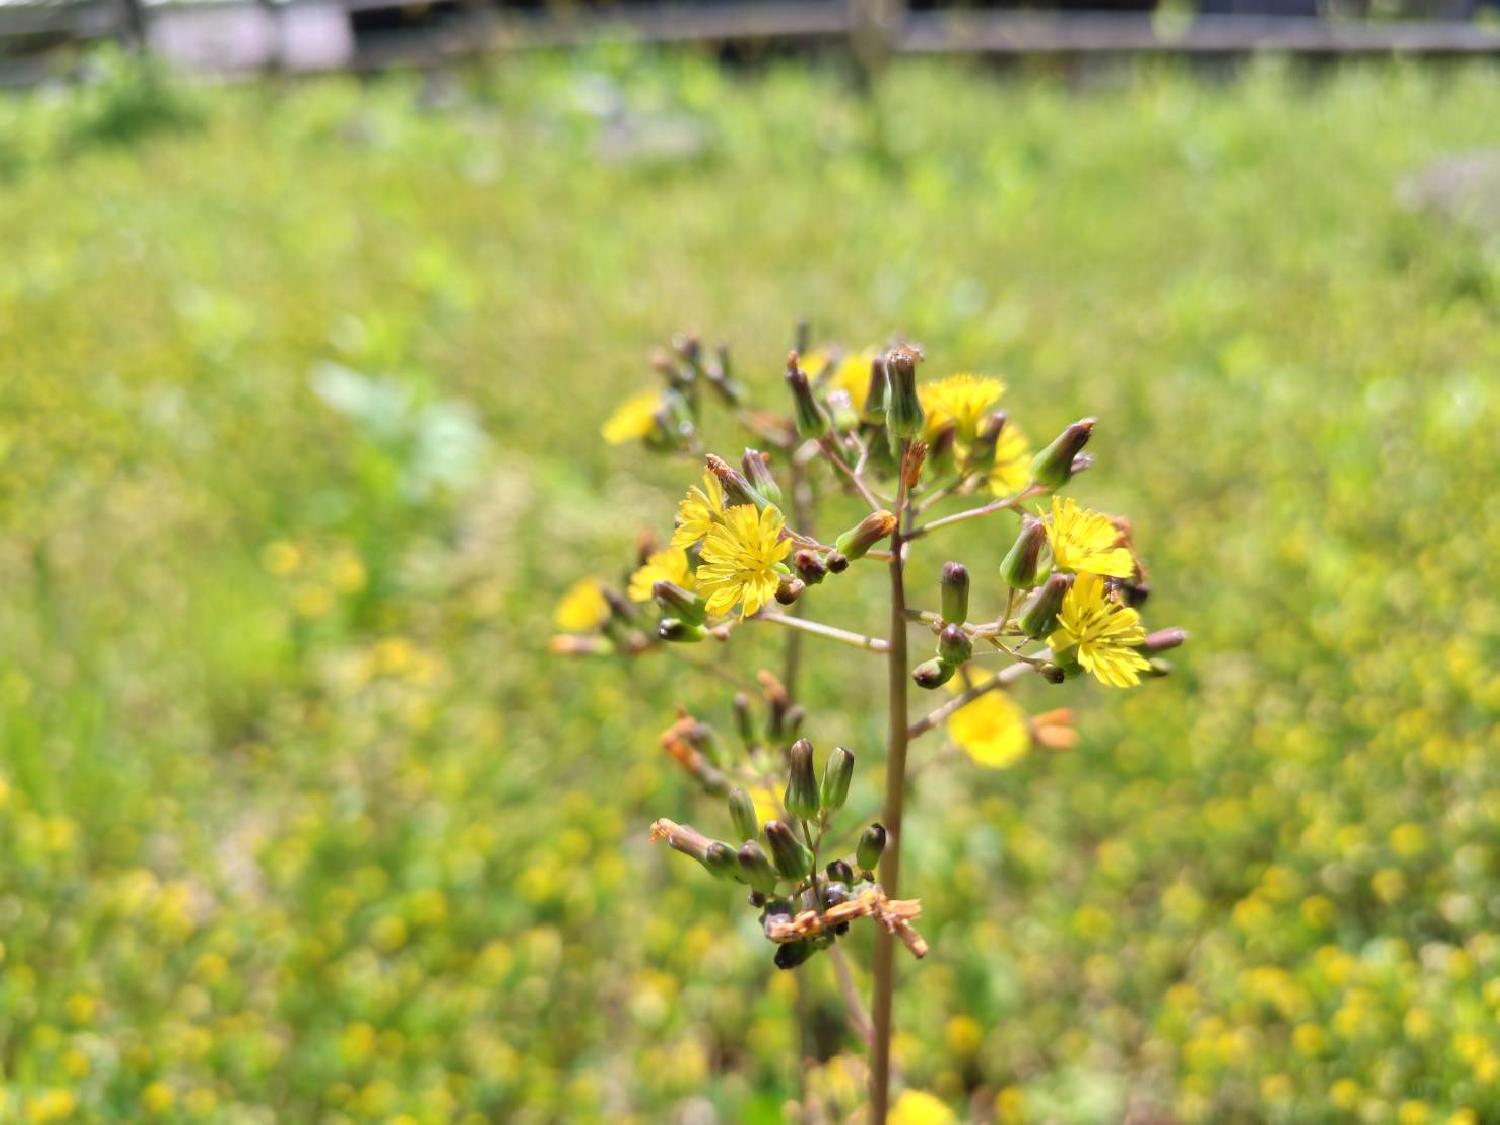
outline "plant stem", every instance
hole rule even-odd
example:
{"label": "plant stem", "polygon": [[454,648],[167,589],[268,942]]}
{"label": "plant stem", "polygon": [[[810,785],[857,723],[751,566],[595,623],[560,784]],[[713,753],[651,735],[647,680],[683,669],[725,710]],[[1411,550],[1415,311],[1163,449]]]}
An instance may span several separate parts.
{"label": "plant stem", "polygon": [[913,539],[921,537],[946,526],[985,516],[994,512],[1006,509],[1018,509],[1025,501],[1046,491],[1042,486],[1032,485],[1015,495],[995,500],[981,506],[966,510],[936,519],[912,531],[908,537]]}
{"label": "plant stem", "polygon": [[[906,731],[908,740],[917,738],[936,727],[957,710],[990,691],[1004,687],[1037,670],[1038,665],[1029,663],[1017,663],[1008,667],[986,680],[974,686],[940,706],[923,718],[912,724]],[[1049,655],[1049,650],[1042,650],[1037,657],[1041,658]]]}
{"label": "plant stem", "polygon": [[[897,497],[897,523],[890,542],[890,618],[887,654],[889,706],[886,775],[883,819],[887,837],[879,872],[882,889],[892,898],[898,893],[907,745],[907,629],[904,582],[904,537],[907,498],[904,483],[904,464],[909,442],[904,441],[900,460],[902,480]],[[894,935],[877,927],[874,949],[873,1033],[870,1074],[870,1125],[884,1125],[888,1110],[894,974]]]}
{"label": "plant stem", "polygon": [[868,636],[810,620],[762,610],[752,620],[771,622],[796,630],[807,632],[859,648],[879,653],[888,651],[888,642],[884,639]]}

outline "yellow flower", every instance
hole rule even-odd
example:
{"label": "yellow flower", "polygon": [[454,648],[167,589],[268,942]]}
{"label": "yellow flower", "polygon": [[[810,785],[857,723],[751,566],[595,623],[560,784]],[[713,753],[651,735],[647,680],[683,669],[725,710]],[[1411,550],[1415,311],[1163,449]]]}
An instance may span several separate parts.
{"label": "yellow flower", "polygon": [[752,787],[748,790],[755,812],[758,823],[763,824],[767,821],[782,818],[784,814],[778,797],[770,787],[762,785]]}
{"label": "yellow flower", "polygon": [[778,509],[770,505],[758,512],[752,504],[726,508],[724,522],[711,528],[701,550],[701,564],[697,576],[700,589],[706,598],[708,613],[716,615],[727,614],[736,603],[741,604],[742,617],[753,615],[773,597],[780,578],[775,566],[791,551],[791,541],[781,537],[785,521]]}
{"label": "yellow flower", "polygon": [[723,491],[719,480],[711,472],[705,472],[703,490],[692,486],[679,504],[676,519],[677,526],[671,541],[673,547],[687,549],[707,536],[711,528],[723,518]]}
{"label": "yellow flower", "polygon": [[600,626],[609,616],[609,608],[596,579],[586,578],[573,584],[558,602],[554,612],[554,622],[557,628],[571,632],[589,632]]}
{"label": "yellow flower", "polygon": [[1059,655],[1075,647],[1079,664],[1102,683],[1117,687],[1136,686],[1139,682],[1139,672],[1149,668],[1148,660],[1134,647],[1144,640],[1145,635],[1138,612],[1107,598],[1103,578],[1093,573],[1080,573],[1065,597],[1058,618],[1058,629],[1049,636],[1049,644]]}
{"label": "yellow flower", "polygon": [[[873,361],[876,353],[870,351],[847,353],[835,366],[829,380],[829,390],[841,389],[848,393],[856,411],[862,414],[867,400]],[[813,378],[813,373],[809,369],[808,374]]]}
{"label": "yellow flower", "polygon": [[1004,693],[997,690],[981,696],[960,709],[948,719],[947,728],[949,736],[976,764],[991,768],[1007,768],[1021,759],[1030,748],[1030,735],[1024,712]]}
{"label": "yellow flower", "polygon": [[695,579],[685,551],[678,547],[671,546],[649,555],[646,560],[630,577],[627,592],[630,599],[636,602],[647,602],[652,599],[654,584],[659,581],[670,581],[688,590],[695,589]]}
{"label": "yellow flower", "polygon": [[623,402],[603,425],[600,433],[609,444],[616,445],[647,438],[653,433],[656,427],[656,415],[662,404],[661,392],[653,389],[639,392]]}
{"label": "yellow flower", "polygon": [[1030,463],[1033,457],[1033,452],[1023,431],[1012,422],[1008,421],[1002,430],[997,443],[995,462],[989,478],[989,484],[992,494],[999,496],[1010,496],[1020,492],[1030,483]]}
{"label": "yellow flower", "polygon": [[973,439],[980,422],[1004,393],[1005,384],[997,379],[962,373],[949,376],[936,382],[921,385],[918,389],[921,404],[925,413],[928,435],[933,434],[950,424],[956,425],[958,440],[966,442]]}
{"label": "yellow flower", "polygon": [[1106,516],[1088,509],[1080,508],[1071,497],[1064,501],[1054,495],[1047,533],[1055,565],[1061,570],[1124,578],[1132,577],[1134,570],[1134,561],[1129,550],[1119,545],[1120,531]]}
{"label": "yellow flower", "polygon": [[902,1092],[887,1114],[888,1125],[952,1125],[957,1119],[947,1105],[937,1097],[927,1092],[909,1089]]}

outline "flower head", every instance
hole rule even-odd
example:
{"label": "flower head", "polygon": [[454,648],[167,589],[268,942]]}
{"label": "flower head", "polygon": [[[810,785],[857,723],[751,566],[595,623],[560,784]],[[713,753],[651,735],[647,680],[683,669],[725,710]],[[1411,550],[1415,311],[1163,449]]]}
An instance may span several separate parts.
{"label": "flower head", "polygon": [[609,444],[616,445],[644,439],[652,435],[657,426],[657,415],[662,405],[662,397],[659,391],[653,389],[639,392],[621,403],[602,427],[601,434]]}
{"label": "flower head", "polygon": [[695,578],[685,551],[678,547],[671,546],[650,554],[646,560],[630,577],[627,592],[630,599],[636,602],[647,602],[652,600],[654,586],[659,580],[672,582],[690,591],[695,588]]}
{"label": "flower head", "polygon": [[610,611],[597,579],[585,578],[573,584],[558,602],[554,612],[554,622],[557,628],[570,632],[589,632],[599,627],[608,618]]}
{"label": "flower head", "polygon": [[1021,492],[1029,484],[1030,472],[1029,467],[1033,454],[1023,431],[1013,422],[1007,422],[1000,434],[997,444],[994,465],[988,481],[991,492],[997,496],[1010,496]]}
{"label": "flower head", "polygon": [[919,397],[926,416],[929,435],[951,424],[955,426],[960,441],[972,441],[980,422],[1004,393],[1005,385],[1000,380],[962,372],[919,387]]}
{"label": "flower head", "polygon": [[[870,351],[847,353],[833,367],[828,383],[828,389],[841,389],[848,393],[856,412],[863,413],[868,396],[875,353]],[[813,377],[813,373],[809,368],[808,374]]]}
{"label": "flower head", "polygon": [[914,1089],[908,1089],[903,1091],[891,1107],[887,1118],[889,1125],[952,1125],[957,1119],[951,1109],[937,1097],[927,1092]]}
{"label": "flower head", "polygon": [[671,541],[671,546],[685,549],[694,545],[706,537],[712,527],[723,519],[724,501],[722,485],[712,473],[705,472],[703,489],[693,486],[679,504],[676,519],[677,526]]}
{"label": "flower head", "polygon": [[948,719],[947,728],[949,738],[977,764],[989,768],[1007,768],[1021,759],[1029,750],[1031,738],[1025,714],[1020,707],[1001,691],[990,691],[962,707]]}
{"label": "flower head", "polygon": [[1094,573],[1080,573],[1065,597],[1058,618],[1058,626],[1047,641],[1060,658],[1075,649],[1078,663],[1103,684],[1116,687],[1136,686],[1140,680],[1139,673],[1149,669],[1149,661],[1135,648],[1146,639],[1139,614],[1108,597],[1103,578]]}
{"label": "flower head", "polygon": [[1050,520],[1047,531],[1055,565],[1061,570],[1123,578],[1130,578],[1136,568],[1129,549],[1120,545],[1121,532],[1107,516],[1078,506],[1072,498],[1061,500],[1054,495]]}
{"label": "flower head", "polygon": [[737,505],[725,509],[723,522],[715,524],[708,533],[701,550],[701,564],[697,573],[699,591],[706,597],[708,613],[715,615],[727,614],[735,604],[741,604],[741,617],[753,615],[773,598],[780,578],[776,565],[790,553],[792,542],[782,537],[784,520],[779,510],[770,504],[758,512],[753,505]]}

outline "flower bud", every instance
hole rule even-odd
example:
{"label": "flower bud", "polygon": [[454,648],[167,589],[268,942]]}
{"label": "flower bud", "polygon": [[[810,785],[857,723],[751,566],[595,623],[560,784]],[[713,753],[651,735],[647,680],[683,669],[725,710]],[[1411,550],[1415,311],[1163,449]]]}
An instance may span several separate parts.
{"label": "flower bud", "polygon": [[769,502],[753,488],[745,477],[716,455],[710,453],[705,456],[706,467],[719,481],[723,488],[727,505],[753,504],[757,509],[764,509]]}
{"label": "flower bud", "polygon": [[707,847],[703,863],[707,870],[717,878],[728,880],[738,880],[740,873],[736,851],[729,844],[719,841],[713,841]]}
{"label": "flower bud", "polygon": [[840,859],[827,864],[825,872],[830,882],[841,883],[846,886],[854,884],[854,871],[846,861]]}
{"label": "flower bud", "polygon": [[803,547],[795,552],[793,558],[793,564],[797,574],[806,585],[815,585],[821,582],[827,574],[828,568],[816,551]]}
{"label": "flower bud", "polygon": [[814,819],[819,811],[819,792],[813,764],[813,745],[806,739],[799,739],[788,750],[789,774],[784,796],[785,807],[791,816],[804,820]]}
{"label": "flower bud", "polygon": [[672,643],[698,643],[706,637],[706,631],[702,626],[671,617],[664,617],[658,627],[658,635],[661,640]]}
{"label": "flower bud", "polygon": [[808,377],[799,367],[797,352],[789,355],[787,363],[786,382],[793,396],[795,418],[798,434],[804,438],[817,438],[827,434],[830,427],[828,416],[818,404],[813,394]]}
{"label": "flower bud", "polygon": [[738,863],[745,879],[753,889],[763,894],[773,894],[779,878],[759,843],[754,840],[749,840],[739,848],[736,854]]}
{"label": "flower bud", "polygon": [[885,417],[888,382],[884,357],[876,356],[872,361],[863,414],[864,421],[873,424],[880,424]]}
{"label": "flower bud", "polygon": [[977,475],[988,474],[994,467],[998,442],[1008,418],[1006,412],[998,411],[989,415],[980,423],[975,437],[969,446],[965,469],[967,473]]}
{"label": "flower bud", "polygon": [[730,789],[728,797],[729,812],[737,835],[743,841],[755,839],[759,833],[759,827],[753,801],[743,788],[736,786]]}
{"label": "flower bud", "polygon": [[743,692],[737,692],[733,700],[733,706],[736,729],[741,740],[747,749],[756,745],[757,741],[755,736],[752,709],[752,703],[749,695]]}
{"label": "flower bud", "polygon": [[972,656],[972,641],[959,625],[947,624],[939,633],[937,651],[942,662],[951,666],[961,665]]}
{"label": "flower bud", "polygon": [[849,565],[849,558],[835,550],[830,552],[826,559],[826,564],[830,573],[836,574],[840,574],[847,570]]}
{"label": "flower bud", "polygon": [[811,940],[798,940],[778,944],[773,960],[776,968],[786,970],[793,969],[805,962],[819,949]]}
{"label": "flower bud", "polygon": [[1018,625],[1026,635],[1035,638],[1043,637],[1055,628],[1058,614],[1065,596],[1074,581],[1071,575],[1054,574],[1027,602],[1018,619]]}
{"label": "flower bud", "polygon": [[745,476],[754,489],[774,504],[780,504],[782,497],[782,493],[769,468],[769,455],[747,447],[742,457],[742,466]]}
{"label": "flower bud", "polygon": [[967,618],[970,583],[969,574],[966,567],[961,563],[950,561],[943,567],[941,583],[941,612],[944,622],[954,624],[963,623]]}
{"label": "flower bud", "polygon": [[912,679],[920,687],[931,690],[943,685],[953,676],[957,666],[935,657],[913,668]]}
{"label": "flower bud", "polygon": [[1147,635],[1139,648],[1143,652],[1154,653],[1168,650],[1182,645],[1187,639],[1188,635],[1186,631],[1180,628],[1168,628],[1155,631]]}
{"label": "flower bud", "polygon": [[705,375],[710,384],[728,406],[735,407],[741,405],[744,399],[744,389],[734,377],[728,345],[721,342],[716,349],[717,363],[705,369]]}
{"label": "flower bud", "polygon": [[835,550],[849,560],[856,560],[864,557],[877,543],[891,535],[896,527],[896,517],[890,512],[882,510],[869,514],[855,527],[839,536],[835,542]]}
{"label": "flower bud", "polygon": [[1030,466],[1030,475],[1035,483],[1050,489],[1055,489],[1068,481],[1074,472],[1074,460],[1089,439],[1095,423],[1093,418],[1085,418],[1068,426],[1056,439],[1036,455]]}
{"label": "flower bud", "polygon": [[694,594],[677,584],[667,580],[659,580],[653,586],[653,596],[665,614],[692,625],[701,625],[706,616],[706,607],[704,602]]}
{"label": "flower bud", "polygon": [[886,844],[887,833],[883,825],[877,822],[868,826],[861,835],[856,848],[856,862],[861,872],[873,872],[878,865]]}
{"label": "flower bud", "polygon": [[922,430],[924,414],[917,391],[916,367],[921,355],[911,347],[898,347],[887,353],[885,364],[889,395],[886,410],[887,427],[892,439],[913,437]]}
{"label": "flower bud", "polygon": [[846,801],[852,779],[855,761],[853,753],[844,747],[835,747],[830,753],[825,763],[820,795],[822,809],[826,812],[838,811]]}
{"label": "flower bud", "polygon": [[1048,683],[1054,685],[1061,685],[1067,677],[1063,668],[1054,663],[1048,663],[1041,666],[1038,671],[1042,678]]}
{"label": "flower bud", "polygon": [[799,704],[792,704],[785,713],[784,728],[783,734],[785,738],[797,739],[806,716],[806,710]]}
{"label": "flower bud", "polygon": [[1016,540],[1002,561],[1000,567],[1000,575],[1009,586],[1016,589],[1029,588],[1036,585],[1038,580],[1038,561],[1047,538],[1045,524],[1040,520],[1028,515],[1023,517],[1021,529]]}
{"label": "flower bud", "polygon": [[807,585],[801,578],[783,575],[779,579],[774,596],[777,603],[783,606],[789,606],[795,604]]}
{"label": "flower bud", "polygon": [[852,398],[847,390],[836,387],[825,396],[834,429],[842,433],[853,431],[859,427],[861,419],[854,407]]}
{"label": "flower bud", "polygon": [[796,880],[805,877],[812,869],[813,856],[810,850],[798,840],[789,826],[777,820],[770,820],[764,826],[764,834],[770,849],[772,862],[777,872],[783,877]]}

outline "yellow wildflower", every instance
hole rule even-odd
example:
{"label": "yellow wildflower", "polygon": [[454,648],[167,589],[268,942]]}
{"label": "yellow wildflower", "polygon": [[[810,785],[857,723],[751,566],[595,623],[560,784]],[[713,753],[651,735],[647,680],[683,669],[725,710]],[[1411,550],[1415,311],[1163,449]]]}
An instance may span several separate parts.
{"label": "yellow wildflower", "polygon": [[558,602],[554,612],[554,622],[557,628],[572,632],[589,632],[601,625],[609,616],[609,608],[596,579],[586,578],[573,584]]}
{"label": "yellow wildflower", "polygon": [[646,560],[630,577],[627,592],[630,599],[636,602],[647,602],[652,599],[654,584],[659,581],[670,581],[688,590],[694,590],[695,580],[685,551],[678,547],[670,546],[649,555]]}
{"label": "yellow wildflower", "polygon": [[1134,647],[1144,640],[1145,634],[1137,612],[1108,598],[1102,578],[1092,573],[1080,573],[1065,597],[1058,618],[1058,629],[1049,636],[1049,643],[1059,655],[1076,648],[1077,662],[1103,684],[1118,687],[1136,686],[1139,682],[1139,672],[1149,668],[1148,660]]}
{"label": "yellow wildflower", "polygon": [[702,547],[698,581],[711,615],[727,614],[736,603],[740,604],[742,617],[756,614],[773,596],[780,580],[775,566],[791,552],[791,540],[782,538],[784,520],[779,510],[769,505],[759,512],[752,504],[726,508],[724,521],[711,529]]}
{"label": "yellow wildflower", "polygon": [[856,411],[862,414],[867,400],[871,376],[872,364],[876,354],[871,351],[847,353],[834,367],[829,380],[829,390],[842,390],[848,393]]}
{"label": "yellow wildflower", "polygon": [[932,1094],[922,1091],[909,1089],[902,1092],[888,1112],[887,1121],[892,1125],[950,1125],[958,1119],[944,1102]]}
{"label": "yellow wildflower", "polygon": [[1033,457],[1033,452],[1023,431],[1012,422],[1007,421],[998,439],[994,466],[989,477],[989,484],[992,494],[999,496],[1011,496],[1020,492],[1030,483],[1030,463]]}
{"label": "yellow wildflower", "polygon": [[956,425],[958,440],[965,442],[972,440],[981,421],[1004,393],[1005,385],[1000,380],[961,372],[935,382],[921,385],[917,390],[925,414],[928,434],[933,434],[950,424]]}
{"label": "yellow wildflower", "polygon": [[653,389],[639,392],[623,402],[603,425],[600,433],[609,444],[616,445],[644,439],[650,436],[656,428],[656,415],[662,404],[661,392]]}
{"label": "yellow wildflower", "polygon": [[1021,759],[1028,751],[1031,739],[1024,711],[1001,691],[990,691],[961,708],[948,719],[947,728],[949,736],[976,764],[991,768],[1007,768]]}
{"label": "yellow wildflower", "polygon": [[671,541],[673,547],[686,549],[704,539],[715,524],[722,521],[724,508],[722,486],[716,476],[705,471],[703,490],[692,486],[679,504],[676,519],[677,526]]}
{"label": "yellow wildflower", "polygon": [[758,823],[763,824],[769,820],[783,818],[784,814],[779,799],[774,791],[770,787],[762,785],[752,787],[748,790]]}
{"label": "yellow wildflower", "polygon": [[1047,533],[1055,565],[1061,570],[1124,578],[1132,577],[1135,568],[1133,557],[1128,549],[1119,545],[1121,532],[1105,515],[1078,506],[1072,498],[1061,500],[1054,495]]}

